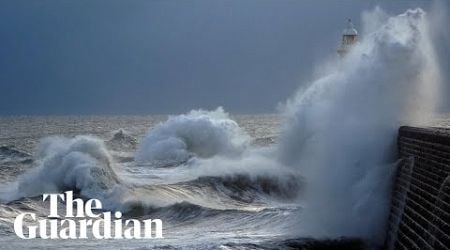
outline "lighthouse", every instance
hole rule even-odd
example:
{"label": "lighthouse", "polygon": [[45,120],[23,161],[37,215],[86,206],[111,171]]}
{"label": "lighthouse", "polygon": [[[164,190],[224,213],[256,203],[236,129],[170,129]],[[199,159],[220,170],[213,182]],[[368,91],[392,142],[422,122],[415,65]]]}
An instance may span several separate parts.
{"label": "lighthouse", "polygon": [[353,46],[358,40],[358,33],[350,19],[348,19],[347,22],[347,26],[343,31],[342,36],[342,40],[341,44],[337,50],[337,53],[342,57],[346,55]]}

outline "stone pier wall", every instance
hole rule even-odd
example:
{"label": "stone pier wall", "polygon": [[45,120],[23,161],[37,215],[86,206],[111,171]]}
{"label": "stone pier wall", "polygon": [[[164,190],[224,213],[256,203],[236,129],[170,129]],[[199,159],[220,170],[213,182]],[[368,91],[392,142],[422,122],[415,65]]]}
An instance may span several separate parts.
{"label": "stone pier wall", "polygon": [[392,198],[392,202],[386,246],[387,249],[450,249],[450,129],[433,128],[401,127],[398,136],[398,147],[399,163]]}

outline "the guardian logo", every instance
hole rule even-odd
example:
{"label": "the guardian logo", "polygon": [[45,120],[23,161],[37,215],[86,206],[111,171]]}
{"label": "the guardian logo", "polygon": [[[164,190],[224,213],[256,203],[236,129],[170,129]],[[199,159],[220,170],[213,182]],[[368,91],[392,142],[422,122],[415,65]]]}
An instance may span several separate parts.
{"label": "the guardian logo", "polygon": [[[97,199],[91,199],[85,202],[81,198],[73,199],[73,192],[69,191],[64,194],[43,194],[43,201],[49,200],[50,204],[50,212],[47,219],[36,221],[36,215],[33,213],[23,213],[16,217],[14,224],[14,230],[17,236],[23,239],[33,239],[37,237],[44,239],[87,239],[91,232],[93,238],[100,239],[136,239],[163,238],[162,231],[162,221],[159,219],[149,219],[141,221],[134,219],[121,220],[122,212],[115,212],[113,220],[110,212],[95,213],[93,210],[102,210],[102,203]],[[58,198],[65,203],[66,213],[62,217],[58,212]],[[24,226],[24,220],[35,222]],[[76,206],[76,214],[74,214],[74,206]],[[92,230],[88,230],[89,226]]]}

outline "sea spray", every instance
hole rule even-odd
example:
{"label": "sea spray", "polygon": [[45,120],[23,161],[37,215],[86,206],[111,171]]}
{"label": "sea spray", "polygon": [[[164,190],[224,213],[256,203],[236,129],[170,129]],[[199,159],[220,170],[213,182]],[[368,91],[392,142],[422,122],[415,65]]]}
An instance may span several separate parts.
{"label": "sea spray", "polygon": [[[114,170],[114,164],[112,158],[103,141],[97,138],[90,136],[77,136],[73,138],[57,137],[49,137],[42,140],[36,149],[35,158],[35,166],[31,169],[18,177],[16,182],[8,187],[9,191],[2,193],[1,200],[15,200],[24,197],[34,197],[44,193],[61,192],[71,190],[77,191],[82,196],[89,198],[98,198],[105,202],[106,207],[111,208],[116,206],[115,201],[120,199],[121,189],[119,179]],[[108,197],[112,198],[109,203]]]}
{"label": "sea spray", "polygon": [[249,137],[238,125],[234,120],[230,119],[229,115],[220,107],[213,111],[194,110],[186,114],[170,117],[167,121],[152,129],[148,133],[141,141],[135,157],[136,161],[141,163],[154,161],[183,162],[194,156],[202,158],[208,158],[217,155],[233,156],[238,155],[249,145]]}
{"label": "sea spray", "polygon": [[323,237],[361,237],[378,243],[383,241],[389,203],[389,185],[394,168],[393,161],[396,132],[400,124],[422,124],[433,111],[438,98],[439,80],[439,71],[428,29],[427,15],[422,9],[409,10],[403,14],[389,18],[379,9],[363,14],[365,30],[361,40],[346,57],[335,62],[328,72],[314,82],[305,90],[297,93],[286,105],[287,123],[284,128],[279,149],[280,161],[300,171],[307,181],[305,208],[299,222],[299,230],[302,236]]}

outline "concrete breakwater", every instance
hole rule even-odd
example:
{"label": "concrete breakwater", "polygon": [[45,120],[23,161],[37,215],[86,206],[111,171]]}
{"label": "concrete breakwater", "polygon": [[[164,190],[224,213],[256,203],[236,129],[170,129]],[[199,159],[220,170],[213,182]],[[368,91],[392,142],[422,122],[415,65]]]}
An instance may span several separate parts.
{"label": "concrete breakwater", "polygon": [[392,201],[389,219],[388,232],[385,244],[386,249],[450,249],[450,129],[438,128],[405,127],[399,128],[398,141],[398,151],[399,163],[392,195]]}

